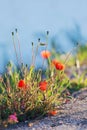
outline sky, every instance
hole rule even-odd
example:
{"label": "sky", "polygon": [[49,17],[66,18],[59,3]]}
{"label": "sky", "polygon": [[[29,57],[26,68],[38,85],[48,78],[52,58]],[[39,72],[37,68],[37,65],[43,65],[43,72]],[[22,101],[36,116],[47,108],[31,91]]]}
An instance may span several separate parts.
{"label": "sky", "polygon": [[[77,32],[79,36],[80,34],[86,38],[87,36],[87,0],[42,0],[44,1],[38,0],[0,0],[0,72],[2,72],[5,68],[5,66],[9,60],[11,60],[15,63],[16,59],[14,51],[12,37],[11,32],[13,32],[17,27],[21,46],[21,47],[23,58],[23,62],[28,64],[31,60],[31,42],[34,41],[36,45],[37,44],[37,40],[39,35],[41,34],[45,35],[45,33],[48,29],[50,33],[49,36],[50,37],[57,37],[58,41],[61,41],[62,46],[66,49],[70,46],[70,42],[66,34],[70,35],[72,33],[71,32],[75,35]],[[39,60],[38,58],[37,61]]]}

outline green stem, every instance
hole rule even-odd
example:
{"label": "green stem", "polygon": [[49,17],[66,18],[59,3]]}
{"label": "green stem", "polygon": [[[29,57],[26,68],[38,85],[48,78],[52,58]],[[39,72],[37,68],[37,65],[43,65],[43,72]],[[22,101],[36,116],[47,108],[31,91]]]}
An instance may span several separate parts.
{"label": "green stem", "polygon": [[[45,52],[47,50],[48,44],[48,33],[47,31],[46,39],[46,43]],[[43,58],[42,67],[41,66],[42,70],[44,66],[44,61],[45,61]]]}
{"label": "green stem", "polygon": [[12,31],[12,36],[14,48],[15,52],[18,65],[19,65],[19,62],[17,53],[16,46],[14,38],[14,33]]}
{"label": "green stem", "polygon": [[32,64],[34,67],[34,43],[32,41]]}
{"label": "green stem", "polygon": [[39,44],[39,42],[36,48],[36,51],[34,60],[34,64],[35,66],[36,57],[38,52]]}
{"label": "green stem", "polygon": [[16,34],[18,42],[19,49],[20,57],[20,64],[23,63],[22,56],[20,43],[18,33],[16,28],[15,32],[16,30]]}

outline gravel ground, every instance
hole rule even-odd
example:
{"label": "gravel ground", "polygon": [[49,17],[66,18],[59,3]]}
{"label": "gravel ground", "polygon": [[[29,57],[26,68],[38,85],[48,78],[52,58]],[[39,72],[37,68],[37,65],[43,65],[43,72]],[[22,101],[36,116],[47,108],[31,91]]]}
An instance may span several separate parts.
{"label": "gravel ground", "polygon": [[40,120],[30,121],[32,122],[27,121],[22,123],[19,123],[15,125],[10,126],[7,128],[0,128],[0,130],[87,130],[87,96],[86,98],[87,94],[87,90],[83,90],[78,92],[73,95],[75,98],[72,99],[69,103],[62,105],[60,109],[58,114],[56,116],[46,117]]}

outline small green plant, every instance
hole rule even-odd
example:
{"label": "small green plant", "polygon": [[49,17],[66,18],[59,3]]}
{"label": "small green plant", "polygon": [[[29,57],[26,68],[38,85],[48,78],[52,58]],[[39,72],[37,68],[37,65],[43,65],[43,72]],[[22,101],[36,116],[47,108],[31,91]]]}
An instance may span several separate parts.
{"label": "small green plant", "polygon": [[[10,62],[8,63],[6,72],[0,77],[0,123],[6,124],[11,123],[15,123],[29,119],[33,119],[37,117],[40,117],[47,114],[54,115],[57,113],[56,110],[57,106],[61,104],[63,101],[62,93],[70,84],[69,79],[65,73],[64,71],[65,69],[65,65],[56,59],[52,59],[52,57],[51,52],[47,50],[47,47],[48,43],[44,43],[40,42],[40,38],[38,41],[38,45],[36,47],[36,51],[34,51],[34,43],[32,43],[32,62],[29,68],[28,65],[24,65],[22,62],[22,57],[21,48],[19,40],[18,41],[20,53],[20,57],[19,58],[16,49],[16,45],[14,41],[14,33],[12,33],[14,48],[18,64],[17,68],[16,66],[15,66]],[[41,50],[41,55],[43,59],[42,68],[41,68],[37,70],[35,69],[35,65],[36,57],[38,52],[38,48],[44,46],[45,48],[42,52]],[[42,70],[44,63],[44,61],[46,61],[49,63],[44,74],[44,79],[43,76]],[[18,33],[17,30],[16,28],[16,33]],[[48,33],[47,31],[47,35],[48,37]]]}
{"label": "small green plant", "polygon": [[69,85],[68,89],[71,94],[74,92],[87,87],[87,78],[86,77],[87,71],[85,70],[86,71],[82,72],[79,76],[78,73],[74,72],[73,75],[74,73],[74,77],[71,81],[70,79],[70,87]]}

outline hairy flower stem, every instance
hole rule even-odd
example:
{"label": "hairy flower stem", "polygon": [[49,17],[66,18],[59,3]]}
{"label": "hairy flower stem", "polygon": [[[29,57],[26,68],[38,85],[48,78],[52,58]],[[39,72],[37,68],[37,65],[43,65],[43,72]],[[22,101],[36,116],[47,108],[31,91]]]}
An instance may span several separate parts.
{"label": "hairy flower stem", "polygon": [[21,46],[18,33],[17,29],[15,29],[16,33],[16,38],[17,36],[19,50],[20,56],[20,64],[24,63],[23,62],[23,60],[21,50]]}
{"label": "hairy flower stem", "polygon": [[36,47],[36,50],[34,58],[34,64],[35,66],[36,57],[38,53],[38,49],[40,44],[40,39],[38,39],[38,43]]}
{"label": "hairy flower stem", "polygon": [[34,67],[34,43],[32,41],[32,64]]}
{"label": "hairy flower stem", "polygon": [[16,46],[14,38],[14,32],[12,32],[12,37],[13,41],[14,49],[15,52],[18,65],[19,65],[18,54],[17,53]]}
{"label": "hairy flower stem", "polygon": [[68,61],[74,50],[75,51],[77,48],[78,47],[80,46],[78,45],[72,48],[72,49],[67,55],[65,59],[64,65],[65,64],[68,62]]}
{"label": "hairy flower stem", "polygon": [[[47,50],[48,44],[48,36],[49,32],[47,31],[46,39],[46,43],[45,52]],[[45,61],[43,58],[42,67],[41,66],[42,70],[44,66],[44,61]]]}

